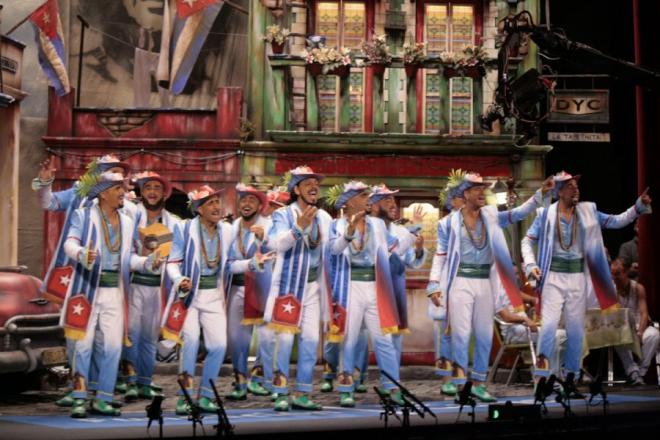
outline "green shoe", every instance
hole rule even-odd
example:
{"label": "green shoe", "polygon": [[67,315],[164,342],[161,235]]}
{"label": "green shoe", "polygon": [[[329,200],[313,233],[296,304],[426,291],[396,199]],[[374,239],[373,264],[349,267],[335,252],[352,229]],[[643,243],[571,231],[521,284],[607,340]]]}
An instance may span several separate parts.
{"label": "green shoe", "polygon": [[482,402],[487,403],[494,402],[498,399],[492,395],[488,392],[485,383],[477,386],[472,387],[471,394]]}
{"label": "green shoe", "polygon": [[379,387],[378,389],[380,394],[384,396],[388,396],[390,395],[390,391],[382,387]]}
{"label": "green shoe", "polygon": [[71,417],[74,418],[86,418],[87,414],[85,407],[85,403],[86,403],[84,399],[73,399],[71,412]]}
{"label": "green shoe", "polygon": [[187,402],[185,398],[182,397],[177,400],[176,407],[175,411],[176,415],[186,415],[190,414],[190,407]]}
{"label": "green shoe", "polygon": [[158,394],[162,393],[163,389],[163,387],[157,384],[153,383],[151,383],[150,386],[154,392],[155,391]]}
{"label": "green shoe", "polygon": [[73,397],[73,392],[71,391],[59,399],[54,402],[56,406],[61,407],[72,407],[74,404],[75,399]]}
{"label": "green shoe", "polygon": [[270,399],[273,403],[274,402],[278,399],[279,395],[278,393],[274,392],[273,391],[270,395]]}
{"label": "green shoe", "polygon": [[274,406],[274,410],[277,411],[289,411],[289,402],[288,395],[279,395],[276,400]]}
{"label": "green shoe", "polygon": [[231,393],[225,396],[227,400],[235,401],[239,401],[246,400],[247,398],[247,389],[241,389],[235,388]]}
{"label": "green shoe", "polygon": [[105,401],[97,399],[93,399],[91,406],[92,413],[107,416],[121,416],[121,410],[112,407],[111,404]]}
{"label": "green shoe", "polygon": [[355,401],[352,392],[344,392],[340,393],[340,406],[343,407],[351,408],[355,406]]}
{"label": "green shoe", "polygon": [[118,400],[113,399],[110,403],[110,405],[114,408],[119,408],[123,407],[124,403]]}
{"label": "green shoe", "polygon": [[133,402],[138,400],[138,389],[137,384],[133,383],[129,383],[131,384],[127,384],[127,388],[125,393],[124,396],[124,401],[128,403],[129,402]]}
{"label": "green shoe", "polygon": [[333,390],[333,380],[331,379],[324,379],[322,385],[321,383],[320,391],[325,393],[332,392]]}
{"label": "green shoe", "polygon": [[146,385],[147,386],[143,386],[139,387],[138,393],[138,397],[142,399],[150,399],[150,400],[157,396],[162,396],[162,392],[157,392],[153,387]]}
{"label": "green shoe", "polygon": [[405,405],[405,401],[401,391],[396,391],[394,392],[390,392],[390,400],[395,404],[400,406],[404,406]]}
{"label": "green shoe", "polygon": [[457,388],[455,384],[451,382],[446,382],[445,384],[444,382],[441,388],[441,394],[443,394],[449,396],[455,396],[457,393]]}
{"label": "green shoe", "polygon": [[127,383],[122,379],[117,379],[115,386],[115,392],[118,393],[122,394],[126,393],[127,389]]}
{"label": "green shoe", "polygon": [[292,402],[292,406],[294,409],[311,410],[322,410],[322,406],[319,404],[312,401],[307,394],[304,394],[299,397],[293,397]]}
{"label": "green shoe", "polygon": [[367,393],[368,389],[367,385],[363,383],[359,383],[361,384],[356,385],[355,390],[356,393],[362,393],[360,394]]}
{"label": "green shoe", "polygon": [[218,409],[218,407],[215,402],[210,399],[206,397],[201,397],[199,400],[198,404],[201,411],[204,412],[212,413],[216,413]]}
{"label": "green shoe", "polygon": [[247,387],[247,391],[252,394],[258,396],[268,396],[271,394],[261,383],[254,381],[248,381]]}

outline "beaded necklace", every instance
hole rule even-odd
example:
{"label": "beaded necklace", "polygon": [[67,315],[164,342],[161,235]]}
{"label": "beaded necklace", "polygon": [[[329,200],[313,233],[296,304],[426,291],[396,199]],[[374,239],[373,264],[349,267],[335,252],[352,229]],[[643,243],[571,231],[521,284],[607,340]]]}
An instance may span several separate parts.
{"label": "beaded necklace", "polygon": [[560,225],[561,220],[560,216],[559,207],[557,207],[557,215],[556,224],[557,234],[559,238],[559,242],[561,249],[568,252],[572,247],[576,237],[577,233],[577,225],[578,221],[577,216],[577,211],[573,210],[574,217],[573,218],[573,226],[572,226],[570,242],[567,244],[564,243]]}
{"label": "beaded necklace", "polygon": [[359,233],[359,238],[354,239],[350,242],[350,246],[349,248],[352,254],[356,255],[360,253],[365,249],[369,239],[368,228],[368,223],[365,218],[365,224],[364,231],[360,233],[358,227],[355,231]]}
{"label": "beaded necklace", "polygon": [[200,238],[202,254],[206,264],[208,268],[213,269],[218,266],[220,258],[220,240],[218,237],[217,242],[216,257],[210,260],[209,260],[203,235],[202,230],[203,226],[200,220]]}
{"label": "beaded necklace", "polygon": [[112,255],[118,253],[120,248],[122,239],[121,222],[119,222],[118,233],[114,244],[110,243],[110,232],[108,228],[109,219],[106,216],[102,208],[100,206],[98,207],[102,217],[102,228],[104,237],[104,241],[107,248]]}
{"label": "beaded necklace", "polygon": [[[469,239],[472,245],[478,250],[483,250],[486,246],[487,243],[486,238],[486,233],[485,226],[483,222],[479,216],[476,223],[480,224],[481,230],[479,241],[475,240],[470,229],[465,221],[465,217],[463,215],[463,224],[467,233]],[[475,232],[477,227],[479,225],[475,225]]]}

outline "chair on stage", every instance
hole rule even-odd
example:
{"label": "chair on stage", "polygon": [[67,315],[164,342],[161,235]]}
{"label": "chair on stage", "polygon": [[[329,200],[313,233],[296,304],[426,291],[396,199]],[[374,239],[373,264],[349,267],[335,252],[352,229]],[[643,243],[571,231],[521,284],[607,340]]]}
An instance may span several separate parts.
{"label": "chair on stage", "polygon": [[514,373],[518,371],[518,365],[527,365],[531,368],[534,356],[532,343],[529,332],[527,334],[527,342],[522,342],[506,343],[502,330],[517,324],[504,322],[499,316],[495,316],[494,329],[494,335],[500,347],[497,353],[494,361],[489,371],[487,379],[487,383],[494,383],[499,365],[504,355],[508,352],[515,353],[515,358],[506,382],[507,387],[513,378]]}

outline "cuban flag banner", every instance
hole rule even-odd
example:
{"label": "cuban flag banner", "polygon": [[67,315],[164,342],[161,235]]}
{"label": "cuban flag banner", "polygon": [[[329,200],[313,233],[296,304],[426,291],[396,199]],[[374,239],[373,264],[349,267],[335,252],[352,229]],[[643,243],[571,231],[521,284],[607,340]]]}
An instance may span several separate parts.
{"label": "cuban flag banner", "polygon": [[39,62],[51,85],[55,90],[58,96],[62,96],[70,92],[70,85],[65,63],[65,53],[63,33],[56,0],[49,0],[30,15],[29,19],[35,28]]}
{"label": "cuban flag banner", "polygon": [[182,93],[207,37],[216,18],[223,5],[223,1],[217,0],[176,0],[176,9],[171,40],[170,52],[171,56],[170,89],[173,94],[178,94]]}

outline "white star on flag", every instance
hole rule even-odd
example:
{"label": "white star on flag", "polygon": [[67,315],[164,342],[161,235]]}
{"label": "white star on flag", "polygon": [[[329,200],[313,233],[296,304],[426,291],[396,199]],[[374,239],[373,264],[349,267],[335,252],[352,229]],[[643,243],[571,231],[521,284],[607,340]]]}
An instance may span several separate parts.
{"label": "white star on flag", "polygon": [[84,309],[84,307],[79,303],[78,303],[74,305],[73,310],[73,314],[77,315],[81,315]]}
{"label": "white star on flag", "polygon": [[173,314],[173,318],[176,320],[178,320],[181,314],[180,310],[178,308],[174,310]]}
{"label": "white star on flag", "polygon": [[68,286],[71,280],[71,277],[68,275],[62,275],[64,276],[60,276],[60,278],[59,282],[64,286]]}
{"label": "white star on flag", "polygon": [[341,313],[337,312],[334,313],[334,318],[337,319],[341,316]]}
{"label": "white star on flag", "polygon": [[43,21],[45,24],[49,24],[50,22],[50,17],[48,13],[46,12],[45,12],[42,17]]}
{"label": "white star on flag", "polygon": [[285,304],[283,304],[283,308],[284,312],[291,314],[292,314],[294,309],[295,309],[295,307],[290,301]]}
{"label": "white star on flag", "polygon": [[193,7],[194,4],[196,0],[184,0],[182,1],[190,6],[188,7]]}

